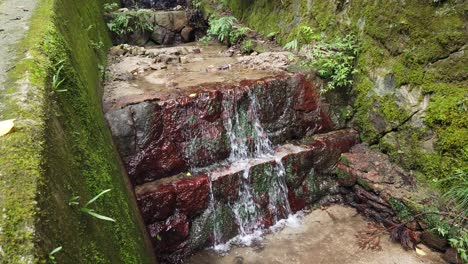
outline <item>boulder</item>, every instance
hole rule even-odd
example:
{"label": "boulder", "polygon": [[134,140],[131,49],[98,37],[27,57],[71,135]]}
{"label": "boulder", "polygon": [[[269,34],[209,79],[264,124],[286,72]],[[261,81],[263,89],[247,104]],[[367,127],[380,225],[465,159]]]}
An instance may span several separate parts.
{"label": "boulder", "polygon": [[431,248],[442,252],[446,250],[449,246],[447,239],[441,237],[434,233],[430,231],[423,231],[421,235],[421,241],[426,245]]}
{"label": "boulder", "polygon": [[185,26],[181,31],[181,35],[182,41],[186,43],[194,40],[194,30],[193,28],[189,26]]}
{"label": "boulder", "polygon": [[463,260],[462,260],[460,255],[459,254],[454,248],[450,248],[446,250],[442,257],[445,261],[451,264],[463,264]]}

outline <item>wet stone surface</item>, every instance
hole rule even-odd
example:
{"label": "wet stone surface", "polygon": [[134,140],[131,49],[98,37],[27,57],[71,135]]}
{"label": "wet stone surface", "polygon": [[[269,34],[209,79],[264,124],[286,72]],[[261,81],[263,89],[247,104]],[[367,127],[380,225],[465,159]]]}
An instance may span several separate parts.
{"label": "wet stone surface", "polygon": [[[287,214],[281,211],[282,204],[273,198],[275,186],[277,161],[281,161],[285,168],[289,191],[287,198],[293,212],[297,212],[316,202],[331,193],[336,183],[329,175],[316,174],[323,168],[320,162],[323,158],[337,162],[342,151],[348,151],[351,146],[357,142],[357,132],[350,130],[333,132],[303,140],[302,146],[286,145],[277,148],[274,156],[250,159],[245,165],[238,162],[210,171],[204,171],[200,175],[183,173],[178,175],[147,183],[136,187],[137,200],[144,219],[159,255],[166,261],[180,260],[195,250],[213,244],[215,232],[217,232],[217,243],[224,243],[239,234],[238,225],[233,215],[235,206],[243,199],[239,196],[243,180],[248,179],[253,201],[258,207],[256,214],[257,225],[266,228],[276,223],[279,219],[286,218]],[[166,241],[161,237],[169,235],[175,237]],[[190,226],[190,234],[187,235],[186,226]],[[320,165],[316,170],[314,163]]]}

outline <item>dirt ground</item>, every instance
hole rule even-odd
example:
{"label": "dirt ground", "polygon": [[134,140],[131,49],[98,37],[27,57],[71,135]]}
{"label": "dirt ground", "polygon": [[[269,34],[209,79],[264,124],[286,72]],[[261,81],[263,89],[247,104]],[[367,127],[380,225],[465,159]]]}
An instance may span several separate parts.
{"label": "dirt ground", "polygon": [[300,264],[409,264],[423,263],[428,264],[445,263],[439,254],[432,251],[423,245],[418,245],[426,254],[425,256],[419,255],[414,251],[406,251],[398,244],[391,242],[389,236],[385,235],[381,237],[382,251],[363,250],[358,247],[356,233],[365,228],[367,223],[363,217],[357,214],[355,209],[339,205],[335,205],[324,210],[318,209],[305,216],[299,226],[293,227],[286,227],[278,233],[267,235],[259,245],[255,247],[233,248],[224,257],[210,250],[205,250],[193,256],[187,263],[194,264]]}

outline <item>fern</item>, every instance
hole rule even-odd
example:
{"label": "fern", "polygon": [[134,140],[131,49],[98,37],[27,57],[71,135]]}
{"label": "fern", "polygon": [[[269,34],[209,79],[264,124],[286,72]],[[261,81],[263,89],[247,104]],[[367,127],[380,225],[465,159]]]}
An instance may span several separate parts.
{"label": "fern", "polygon": [[138,11],[133,11],[121,13],[118,13],[107,25],[110,31],[115,33],[120,36],[124,35],[128,33],[139,32],[153,32],[153,26],[150,22],[150,13],[144,10],[136,10]]}
{"label": "fern", "polygon": [[233,26],[236,21],[235,17],[230,16],[226,16],[228,17],[222,17],[218,19],[211,18],[209,21],[210,25],[210,27],[207,32],[209,36],[211,36],[215,37],[221,42],[228,41],[232,30],[233,30]]}
{"label": "fern", "polygon": [[287,43],[283,46],[284,49],[293,51],[297,51],[298,47],[298,40],[296,39],[293,40]]}

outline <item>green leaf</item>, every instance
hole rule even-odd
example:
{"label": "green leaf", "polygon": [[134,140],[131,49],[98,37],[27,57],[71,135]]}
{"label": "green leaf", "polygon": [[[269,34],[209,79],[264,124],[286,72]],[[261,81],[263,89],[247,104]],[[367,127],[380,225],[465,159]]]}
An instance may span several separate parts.
{"label": "green leaf", "polygon": [[103,191],[94,197],[89,201],[85,204],[85,208],[86,207],[91,204],[93,203],[103,195],[108,192],[112,190],[111,189],[107,189]]}
{"label": "green leaf", "polygon": [[116,220],[112,218],[96,213],[93,209],[86,208],[82,208],[81,211],[89,215],[101,220],[113,222],[116,222]]}
{"label": "green leaf", "polygon": [[62,248],[64,247],[60,246],[56,248],[49,253],[49,256],[51,256],[57,253],[62,250]]}

